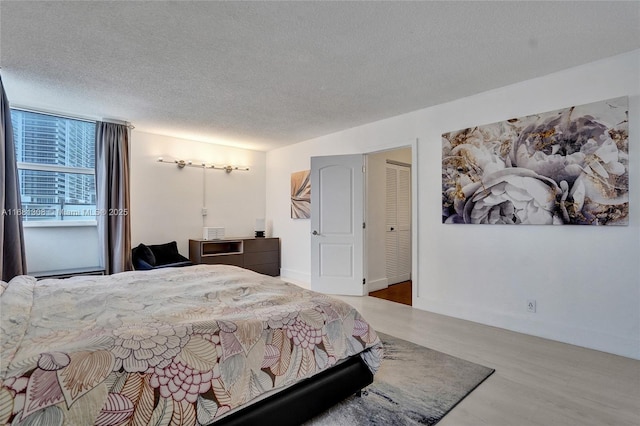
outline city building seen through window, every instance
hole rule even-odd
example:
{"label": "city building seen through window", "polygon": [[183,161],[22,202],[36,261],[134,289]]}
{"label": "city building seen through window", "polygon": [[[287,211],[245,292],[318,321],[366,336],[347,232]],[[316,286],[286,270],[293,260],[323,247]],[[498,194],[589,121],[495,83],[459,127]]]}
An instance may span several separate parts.
{"label": "city building seen through window", "polygon": [[21,215],[24,222],[41,221],[87,221],[96,221],[95,161],[95,122],[86,121],[11,108],[11,116],[18,167],[22,208],[20,212],[9,212]]}

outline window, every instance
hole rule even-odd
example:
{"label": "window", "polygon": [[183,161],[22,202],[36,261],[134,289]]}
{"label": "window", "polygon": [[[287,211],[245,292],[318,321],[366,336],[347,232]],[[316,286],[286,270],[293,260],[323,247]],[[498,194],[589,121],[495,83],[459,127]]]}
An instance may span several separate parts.
{"label": "window", "polygon": [[52,224],[56,221],[95,221],[96,202],[95,179],[95,122],[86,121],[11,108],[11,113],[19,175],[22,211],[15,213],[21,215],[24,221],[46,221]]}

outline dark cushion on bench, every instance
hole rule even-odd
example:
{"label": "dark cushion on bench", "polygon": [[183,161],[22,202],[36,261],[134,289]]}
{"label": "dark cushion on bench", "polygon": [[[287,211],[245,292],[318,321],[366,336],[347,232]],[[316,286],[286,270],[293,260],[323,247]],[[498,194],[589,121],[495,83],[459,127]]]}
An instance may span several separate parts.
{"label": "dark cushion on bench", "polygon": [[178,251],[176,240],[168,243],[155,245],[149,245],[141,244],[132,250],[133,265],[136,270],[145,270],[169,267],[189,266],[193,264],[189,259],[181,255]]}

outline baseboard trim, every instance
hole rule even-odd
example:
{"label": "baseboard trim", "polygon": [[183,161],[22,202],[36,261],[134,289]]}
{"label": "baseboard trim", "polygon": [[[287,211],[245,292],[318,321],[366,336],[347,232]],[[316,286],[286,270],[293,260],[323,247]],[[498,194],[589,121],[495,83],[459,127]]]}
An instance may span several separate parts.
{"label": "baseboard trim", "polygon": [[593,330],[585,329],[558,323],[545,321],[506,313],[499,313],[478,309],[470,306],[448,303],[441,300],[413,297],[413,307],[438,314],[500,328],[533,336],[604,352],[629,358],[640,360],[640,341]]}
{"label": "baseboard trim", "polygon": [[386,277],[378,279],[367,282],[366,287],[366,293],[368,293],[388,288],[388,279]]}
{"label": "baseboard trim", "polygon": [[310,284],[311,278],[310,274],[290,269],[281,268],[281,274],[280,278],[285,281],[289,281],[303,288],[310,289]]}

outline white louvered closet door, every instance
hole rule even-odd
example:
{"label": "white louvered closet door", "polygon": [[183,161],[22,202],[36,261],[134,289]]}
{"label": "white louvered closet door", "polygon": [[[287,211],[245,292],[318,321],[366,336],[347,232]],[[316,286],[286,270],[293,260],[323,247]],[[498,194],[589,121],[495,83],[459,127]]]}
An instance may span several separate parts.
{"label": "white louvered closet door", "polygon": [[385,243],[386,249],[386,272],[389,285],[409,280],[411,279],[411,169],[407,166],[392,164],[387,164],[386,169],[386,239]]}

